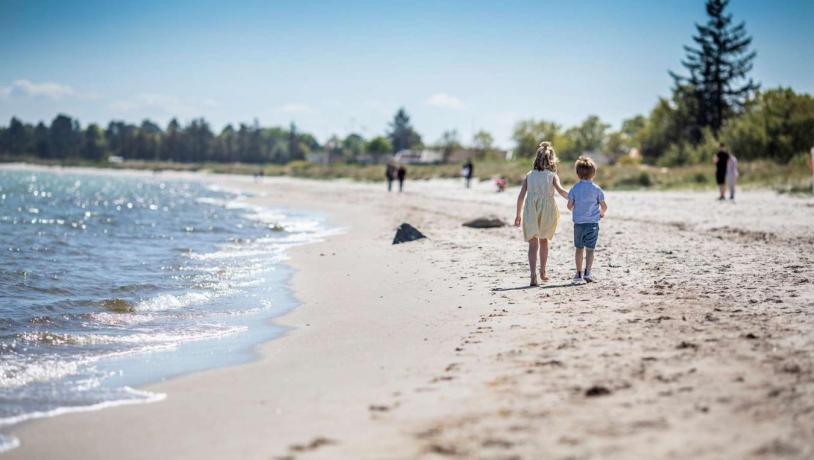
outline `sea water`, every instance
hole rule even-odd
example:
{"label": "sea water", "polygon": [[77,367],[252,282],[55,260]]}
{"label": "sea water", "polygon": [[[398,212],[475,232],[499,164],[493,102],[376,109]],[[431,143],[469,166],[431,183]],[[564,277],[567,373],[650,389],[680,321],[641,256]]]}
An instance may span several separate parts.
{"label": "sea water", "polygon": [[326,227],[323,216],[286,209],[268,209],[248,204],[246,195],[193,181],[169,180],[158,175],[132,176],[13,170],[0,170],[0,453],[19,444],[8,432],[10,426],[28,419],[116,405],[158,401],[165,396],[133,388],[138,385],[201,369],[251,360],[252,346],[284,332],[268,320],[295,306],[286,284],[291,271],[282,263],[288,247],[318,240],[336,230]]}

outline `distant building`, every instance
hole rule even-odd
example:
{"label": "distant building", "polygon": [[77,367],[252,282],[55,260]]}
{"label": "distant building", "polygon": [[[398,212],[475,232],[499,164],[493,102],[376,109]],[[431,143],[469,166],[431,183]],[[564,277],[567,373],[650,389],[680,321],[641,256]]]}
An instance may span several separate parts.
{"label": "distant building", "polygon": [[400,163],[411,164],[424,163],[422,164],[439,163],[443,162],[443,152],[438,150],[432,150],[428,149],[418,150],[405,149],[398,152],[394,155],[394,160]]}
{"label": "distant building", "polygon": [[323,164],[328,164],[330,159],[329,153],[324,151],[319,151],[315,152],[309,152],[305,154],[305,160],[312,163]]}
{"label": "distant building", "polygon": [[430,164],[437,163],[462,163],[468,160],[483,160],[485,155],[490,159],[498,158],[507,160],[511,159],[511,151],[503,150],[490,150],[488,153],[477,149],[466,149],[462,148],[451,151],[445,158],[444,151],[439,149],[433,149],[413,150],[407,149],[399,151],[393,158],[397,161],[403,163]]}
{"label": "distant building", "polygon": [[592,151],[588,152],[584,152],[583,154],[589,157],[598,165],[607,165],[611,162],[611,158],[607,154],[597,151]]}
{"label": "distant building", "polygon": [[391,159],[391,155],[387,154],[374,155],[369,153],[365,153],[354,158],[354,162],[364,164],[381,164],[385,163]]}
{"label": "distant building", "polygon": [[482,155],[482,152],[477,150],[463,149],[458,149],[451,151],[446,160],[449,163],[462,163],[468,160],[472,160],[477,158]]}

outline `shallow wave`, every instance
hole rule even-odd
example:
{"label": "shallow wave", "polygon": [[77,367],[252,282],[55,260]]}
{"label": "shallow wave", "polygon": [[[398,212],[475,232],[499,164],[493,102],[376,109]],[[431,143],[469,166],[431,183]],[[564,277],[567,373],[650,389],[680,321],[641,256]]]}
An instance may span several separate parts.
{"label": "shallow wave", "polygon": [[134,291],[149,290],[158,289],[159,286],[149,283],[135,283],[133,284],[127,284],[119,286],[113,289],[113,291],[129,292]]}
{"label": "shallow wave", "polygon": [[[246,330],[245,326],[206,325],[197,327],[157,332],[133,333],[125,335],[101,334],[82,334],[58,333],[45,331],[37,332],[25,332],[16,334],[19,340],[31,343],[43,343],[51,345],[90,345],[115,344],[176,343],[203,340],[222,337]],[[143,348],[133,350],[132,352],[145,351]]]}
{"label": "shallow wave", "polygon": [[156,320],[156,316],[152,313],[139,313],[135,312],[127,314],[122,314],[114,312],[100,312],[87,314],[88,320],[100,325],[117,326],[127,326],[140,324]]}
{"label": "shallow wave", "polygon": [[0,364],[0,389],[5,388],[15,388],[24,386],[33,382],[42,381],[54,380],[74,374],[81,368],[88,365],[95,360],[82,358],[67,362],[61,357],[38,358],[37,362],[30,362],[25,359],[15,359],[6,355],[2,364]]}
{"label": "shallow wave", "polygon": [[133,308],[134,311],[161,311],[182,308],[193,304],[202,303],[208,301],[212,296],[211,294],[193,292],[179,295],[163,294],[136,303]]}
{"label": "shallow wave", "polygon": [[52,381],[75,374],[104,359],[154,352],[171,350],[183,343],[222,338],[246,331],[248,326],[213,326],[208,329],[202,328],[155,333],[146,333],[117,336],[98,334],[79,335],[44,333],[44,335],[36,334],[23,334],[22,341],[33,342],[43,341],[52,344],[95,345],[138,345],[133,347],[119,350],[110,350],[105,353],[93,356],[76,357],[69,361],[63,356],[38,357],[34,363],[22,355],[4,355],[4,361],[0,366],[0,388],[18,388],[36,382]]}
{"label": "shallow wave", "polygon": [[105,408],[133,404],[139,404],[156,402],[166,399],[166,394],[162,393],[155,393],[136,389],[126,386],[121,389],[127,394],[132,395],[133,399],[125,399],[105,401],[89,405],[60,407],[45,411],[41,411],[31,412],[14,416],[0,418],[0,426],[7,426],[16,424],[24,421],[38,418],[51,417],[68,413],[93,411]]}
{"label": "shallow wave", "polygon": [[209,293],[191,292],[179,295],[163,294],[150,298],[135,302],[119,298],[104,299],[97,304],[109,312],[118,313],[129,313],[149,311],[163,311],[176,309],[208,301],[213,296]]}

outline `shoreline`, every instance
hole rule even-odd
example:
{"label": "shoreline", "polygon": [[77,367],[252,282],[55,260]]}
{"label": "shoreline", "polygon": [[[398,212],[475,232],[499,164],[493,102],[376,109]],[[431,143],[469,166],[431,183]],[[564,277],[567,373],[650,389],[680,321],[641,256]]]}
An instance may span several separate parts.
{"label": "shoreline", "polygon": [[[286,334],[290,329],[276,323],[276,319],[290,312],[299,305],[291,285],[294,269],[287,264],[288,252],[294,247],[316,243],[342,230],[326,226],[323,222],[326,216],[313,216],[313,222],[320,221],[316,236],[308,236],[307,241],[287,243],[279,255],[268,255],[273,259],[280,259],[264,269],[280,292],[264,300],[275,305],[252,320],[246,331],[200,341],[194,339],[174,344],[172,350],[139,352],[120,356],[102,358],[99,368],[113,372],[123,368],[125,374],[138,374],[121,379],[113,386],[126,393],[134,395],[133,399],[104,399],[85,405],[64,405],[43,410],[36,410],[0,419],[0,444],[0,454],[19,448],[19,440],[8,433],[40,419],[49,419],[75,413],[94,412],[121,406],[159,402],[167,398],[165,393],[139,389],[213,369],[235,367],[261,359],[257,349],[264,344]],[[227,205],[239,205],[252,197],[246,195],[242,189],[218,187],[199,174],[187,175],[172,174],[163,178],[145,171],[115,171],[81,168],[50,167],[41,165],[15,164],[0,166],[0,171],[65,173],[71,174],[124,177],[142,177],[157,181],[166,180],[176,180],[192,182],[230,194]],[[205,363],[200,362],[196,356],[209,347],[215,347],[228,343],[229,352],[217,352]],[[303,214],[300,210],[281,207],[259,206],[259,211],[277,213],[281,211],[291,220],[292,213]],[[137,363],[145,359],[152,362],[152,372],[135,372]],[[295,237],[303,233],[294,233]]]}
{"label": "shoreline", "polygon": [[[611,192],[598,255],[600,283],[575,289],[561,283],[570,273],[569,225],[565,210],[549,256],[553,282],[539,289],[526,289],[525,249],[514,228],[476,230],[460,227],[463,219],[491,213],[504,217],[513,212],[514,190],[498,196],[484,187],[466,191],[445,182],[408,183],[405,195],[387,195],[376,185],[269,177],[256,183],[249,177],[203,176],[207,180],[266,192],[251,199],[325,209],[349,232],[323,242],[291,249],[292,286],[300,305],[275,321],[293,330],[258,347],[259,360],[234,367],[207,370],[145,387],[169,395],[163,402],[35,421],[14,431],[23,445],[3,455],[13,458],[139,458],[332,458],[555,457],[652,458],[742,456],[804,458],[812,453],[814,391],[811,347],[814,316],[804,301],[814,295],[814,285],[796,280],[813,278],[808,222],[814,215],[814,203],[802,198],[779,198],[773,194],[747,191],[736,206],[717,204],[694,192]],[[427,239],[391,247],[393,228],[408,221],[428,235]],[[795,270],[793,282],[779,273]]]}

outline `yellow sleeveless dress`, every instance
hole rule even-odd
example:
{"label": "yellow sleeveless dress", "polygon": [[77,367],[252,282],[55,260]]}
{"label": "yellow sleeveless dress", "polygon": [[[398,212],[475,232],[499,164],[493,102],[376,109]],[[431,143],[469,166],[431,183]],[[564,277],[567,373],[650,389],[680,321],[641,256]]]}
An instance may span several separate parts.
{"label": "yellow sleeveless dress", "polygon": [[560,216],[554,197],[555,190],[553,186],[553,172],[546,170],[542,171],[532,170],[526,175],[527,193],[525,200],[522,220],[524,237],[527,242],[533,238],[552,239],[558,225]]}

